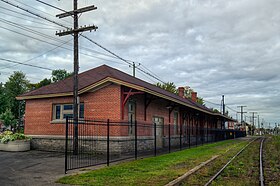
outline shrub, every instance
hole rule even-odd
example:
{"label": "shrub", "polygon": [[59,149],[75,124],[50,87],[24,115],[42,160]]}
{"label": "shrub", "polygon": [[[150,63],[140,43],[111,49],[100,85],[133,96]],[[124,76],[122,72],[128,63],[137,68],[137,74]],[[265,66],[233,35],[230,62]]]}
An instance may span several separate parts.
{"label": "shrub", "polygon": [[21,133],[13,133],[10,131],[5,131],[4,133],[0,134],[0,143],[8,143],[9,141],[22,140],[28,140],[31,138],[29,137],[28,137]]}
{"label": "shrub", "polygon": [[11,126],[14,127],[16,126],[16,120],[13,114],[10,109],[7,109],[5,112],[0,115],[0,120],[2,120],[3,124],[7,127]]}

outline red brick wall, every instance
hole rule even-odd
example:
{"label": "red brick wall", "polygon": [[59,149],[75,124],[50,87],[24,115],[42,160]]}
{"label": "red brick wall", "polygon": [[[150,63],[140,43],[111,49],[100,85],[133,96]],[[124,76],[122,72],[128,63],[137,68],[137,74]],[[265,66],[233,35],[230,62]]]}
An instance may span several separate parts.
{"label": "red brick wall", "polygon": [[[51,123],[52,117],[53,104],[60,103],[71,103],[74,101],[70,95],[69,97],[51,98],[42,99],[26,100],[25,128],[25,134],[30,135],[65,135],[65,124]],[[84,102],[85,112],[85,118],[120,120],[120,86],[113,84],[98,90],[94,92],[90,92],[80,95],[80,102]],[[111,135],[117,135],[119,130],[118,127],[111,127]],[[105,130],[101,131],[102,136]]]}
{"label": "red brick wall", "polygon": [[[53,98],[29,100],[26,101],[25,130],[25,134],[32,135],[65,135],[65,124],[51,123],[52,117],[53,104],[62,103],[72,103],[72,98],[70,95],[69,97]],[[84,102],[84,113],[85,119],[104,120],[110,119],[110,121],[121,121],[121,85],[112,84],[92,92],[88,92],[80,95],[80,102]],[[136,119],[139,124],[148,124],[153,125],[153,116],[162,117],[165,125],[171,124],[171,134],[179,134],[180,129],[180,125],[183,121],[182,117],[183,113],[180,112],[179,108],[174,108],[170,115],[170,123],[169,120],[169,111],[167,107],[171,103],[162,99],[153,100],[149,105],[146,111],[146,122],[144,119],[144,95],[134,95],[129,98],[136,103]],[[83,132],[83,135],[88,135],[107,136],[105,122],[103,126],[93,126],[83,129],[79,127],[79,132]],[[129,127],[122,124],[112,124],[110,127],[110,136],[127,136]],[[153,128],[143,129],[139,128],[138,135],[153,135],[151,132]],[[174,112],[178,110],[178,120],[177,131],[174,131]],[[128,117],[128,107],[129,101],[127,101],[124,111],[124,121],[127,125]],[[165,128],[164,133],[169,129]]]}
{"label": "red brick wall", "polygon": [[[138,132],[139,135],[153,135],[155,134],[151,133],[153,130],[153,128],[146,128],[146,130],[143,126],[142,129],[140,124],[147,124],[152,125],[153,123],[153,117],[159,117],[164,119],[164,125],[163,135],[167,135],[168,127],[169,122],[171,125],[171,135],[173,135],[175,131],[174,130],[174,112],[177,111],[178,113],[178,121],[177,130],[175,134],[179,134],[180,126],[180,122],[182,122],[181,118],[181,114],[179,110],[179,108],[174,108],[170,115],[170,123],[169,120],[169,111],[167,107],[169,104],[169,102],[162,99],[153,100],[149,105],[146,111],[146,122],[144,119],[144,95],[134,95],[136,96],[131,96],[131,101],[136,102],[136,119],[139,125]],[[124,120],[128,121],[128,107],[129,101],[125,104]]]}

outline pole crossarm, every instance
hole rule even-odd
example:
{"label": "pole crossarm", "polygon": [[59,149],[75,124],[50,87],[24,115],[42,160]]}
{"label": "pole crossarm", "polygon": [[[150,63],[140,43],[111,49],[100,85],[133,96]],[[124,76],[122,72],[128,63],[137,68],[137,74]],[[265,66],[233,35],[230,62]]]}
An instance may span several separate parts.
{"label": "pole crossarm", "polygon": [[62,18],[70,16],[72,16],[76,13],[77,14],[93,10],[95,10],[98,8],[93,5],[91,6],[86,7],[71,11],[63,13],[56,15],[56,17]]}
{"label": "pole crossarm", "polygon": [[62,36],[69,35],[74,33],[77,32],[92,31],[92,30],[96,31],[98,28],[97,26],[93,25],[91,26],[86,26],[75,29],[69,29],[65,31],[65,30],[57,32],[56,33],[55,35]]}

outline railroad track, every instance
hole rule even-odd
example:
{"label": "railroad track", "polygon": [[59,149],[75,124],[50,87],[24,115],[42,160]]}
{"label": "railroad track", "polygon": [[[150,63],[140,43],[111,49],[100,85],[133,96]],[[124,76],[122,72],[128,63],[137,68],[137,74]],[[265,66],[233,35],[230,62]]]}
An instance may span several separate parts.
{"label": "railroad track", "polygon": [[264,186],[264,182],[263,165],[263,142],[265,138],[257,138],[251,141],[245,146],[229,160],[212,178],[203,186],[207,186],[211,184],[223,171],[232,161],[236,158],[251,144],[255,141],[259,139],[261,139],[260,145],[259,158],[259,165],[260,163],[259,169],[260,171],[259,182],[261,186]]}

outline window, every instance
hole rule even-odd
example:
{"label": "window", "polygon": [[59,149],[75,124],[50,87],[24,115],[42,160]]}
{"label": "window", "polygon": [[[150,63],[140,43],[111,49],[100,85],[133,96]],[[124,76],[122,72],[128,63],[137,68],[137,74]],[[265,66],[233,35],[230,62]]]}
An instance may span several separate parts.
{"label": "window", "polygon": [[174,113],[174,134],[177,134],[178,132],[178,113],[176,110]]}
{"label": "window", "polygon": [[[73,104],[55,104],[53,107],[53,119],[56,120],[63,120],[67,118],[65,117],[73,117]],[[84,103],[81,103],[78,107],[79,113],[78,111],[79,118],[84,118]]]}

